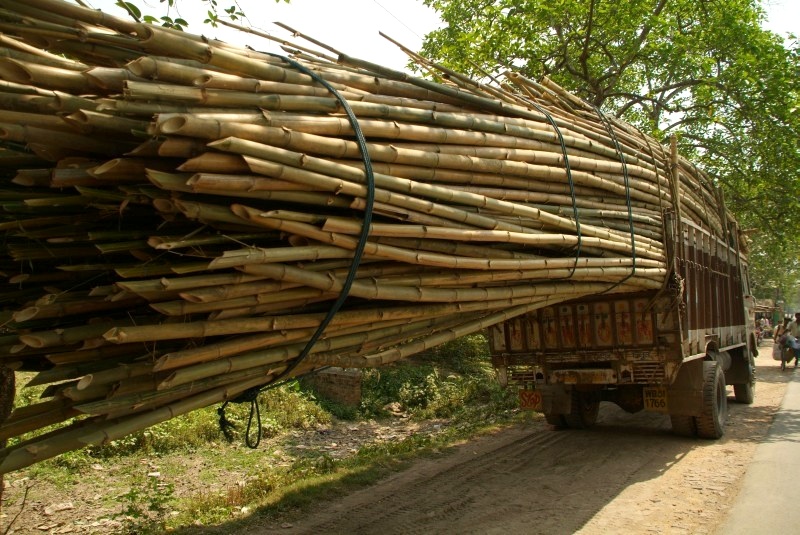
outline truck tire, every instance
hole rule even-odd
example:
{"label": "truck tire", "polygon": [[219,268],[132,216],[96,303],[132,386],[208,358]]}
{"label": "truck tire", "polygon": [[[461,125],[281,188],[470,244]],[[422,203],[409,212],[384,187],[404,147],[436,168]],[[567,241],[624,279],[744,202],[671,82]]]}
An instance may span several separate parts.
{"label": "truck tire", "polygon": [[600,399],[594,392],[577,391],[573,389],[571,395],[572,396],[570,413],[564,415],[564,419],[568,427],[576,429],[584,429],[593,426],[596,422],[598,416]]}
{"label": "truck tire", "polygon": [[711,439],[718,439],[724,435],[724,425],[727,418],[727,395],[724,374],[718,363],[714,361],[705,361],[703,365],[703,404],[700,415],[696,417],[697,434],[700,438]]}
{"label": "truck tire", "polygon": [[741,384],[733,384],[734,389],[735,399],[738,403],[751,404],[754,402],[755,386],[755,367],[751,356],[748,363],[748,382]]}
{"label": "truck tire", "polygon": [[758,357],[759,353],[758,345],[755,334],[751,334],[748,341],[748,347],[750,354],[754,357]]}
{"label": "truck tire", "polygon": [[735,399],[738,403],[748,404],[752,404],[754,401],[754,384],[750,383],[746,383],[744,384],[737,384],[733,385],[734,389]]}
{"label": "truck tire", "polygon": [[697,426],[695,417],[683,415],[670,415],[673,433],[676,435],[680,436],[693,438],[697,436]]}
{"label": "truck tire", "polygon": [[563,414],[553,413],[544,413],[545,421],[552,426],[557,429],[562,429],[567,427],[567,425]]}

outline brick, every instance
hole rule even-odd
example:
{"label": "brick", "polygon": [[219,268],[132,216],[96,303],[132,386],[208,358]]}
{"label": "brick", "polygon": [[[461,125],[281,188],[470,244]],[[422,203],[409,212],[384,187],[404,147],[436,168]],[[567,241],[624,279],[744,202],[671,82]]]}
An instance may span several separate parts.
{"label": "brick", "polygon": [[360,405],[361,399],[361,381],[362,375],[360,370],[331,367],[323,370],[303,379],[303,382],[313,388],[317,394],[330,400],[343,405],[356,407]]}

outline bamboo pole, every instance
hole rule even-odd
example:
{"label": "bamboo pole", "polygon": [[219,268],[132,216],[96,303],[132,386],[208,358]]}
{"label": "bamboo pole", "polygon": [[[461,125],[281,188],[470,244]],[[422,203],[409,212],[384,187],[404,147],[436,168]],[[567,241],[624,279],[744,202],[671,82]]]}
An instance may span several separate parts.
{"label": "bamboo pole", "polygon": [[[365,250],[368,255],[416,264],[469,269],[499,270],[571,267],[575,266],[598,267],[625,266],[632,265],[632,258],[567,258],[533,259],[505,259],[455,258],[433,253],[424,254],[369,242]],[[341,234],[324,232],[311,225],[291,221],[279,220],[264,217],[257,210],[241,205],[233,205],[232,210],[267,228],[289,231],[325,243],[335,244],[340,247],[355,249],[356,239]],[[641,259],[636,262],[642,267],[663,267],[662,263],[655,260]]]}
{"label": "bamboo pole", "polygon": [[[577,245],[579,241],[588,246],[625,253],[631,250],[630,246],[617,242],[613,242],[597,238],[573,236],[559,233],[541,234],[518,233],[506,231],[482,230],[465,230],[442,227],[385,224],[372,224],[369,232],[373,236],[383,236],[481,242],[514,243],[538,246],[542,247],[553,246],[558,249],[568,249]],[[361,223],[332,217],[327,219],[322,227],[322,231],[350,234],[359,234]],[[641,256],[658,259],[664,259],[662,250],[649,250]]]}
{"label": "bamboo pole", "polygon": [[[400,191],[404,193],[428,196],[438,200],[460,203],[471,206],[491,207],[501,213],[518,214],[541,220],[554,228],[575,232],[575,223],[537,209],[514,204],[499,200],[474,195],[464,192],[456,192],[435,186],[415,182],[399,178],[376,175],[376,186],[390,187],[395,191]],[[291,165],[301,165],[307,169],[332,172],[341,178],[346,178],[360,182],[364,181],[363,172],[297,153],[234,138],[229,138],[208,144],[219,149],[242,154],[250,167],[259,172],[276,173],[280,170],[269,166],[267,162],[258,158],[264,156],[279,159],[283,163]],[[586,235],[620,241],[620,238],[601,228],[582,226],[582,230]],[[277,178],[291,180],[295,175],[288,172],[287,168],[283,167]],[[356,189],[363,195],[363,185]],[[318,180],[322,180],[319,174],[314,176]],[[343,182],[338,180],[341,190]]]}

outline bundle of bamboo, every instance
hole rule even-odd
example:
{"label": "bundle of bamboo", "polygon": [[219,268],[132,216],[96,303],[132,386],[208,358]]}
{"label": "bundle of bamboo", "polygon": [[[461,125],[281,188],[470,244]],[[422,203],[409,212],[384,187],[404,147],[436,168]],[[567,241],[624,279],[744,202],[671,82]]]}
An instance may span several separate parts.
{"label": "bundle of bamboo", "polygon": [[184,33],[123,20],[57,0],[0,1],[0,171],[8,180],[0,193],[4,322],[0,366],[38,371],[31,385],[48,385],[41,402],[17,408],[0,428],[0,439],[21,437],[0,453],[0,474],[85,445],[103,443],[194,409],[230,399],[251,388],[330,365],[361,367],[382,365],[527,312],[585,295],[661,288],[668,273],[661,214],[672,209],[722,237],[733,227],[718,191],[697,167],[629,126],[606,116],[547,80],[536,82],[510,72],[498,87],[482,85],[411,55],[422,67],[446,76],[447,83],[434,83],[338,54],[336,59],[293,46],[296,62]]}

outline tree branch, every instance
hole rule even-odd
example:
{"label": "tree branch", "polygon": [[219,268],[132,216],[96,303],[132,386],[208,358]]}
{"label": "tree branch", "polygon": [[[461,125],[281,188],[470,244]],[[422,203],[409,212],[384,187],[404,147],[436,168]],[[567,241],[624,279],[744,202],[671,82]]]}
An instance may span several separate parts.
{"label": "tree branch", "polygon": [[590,1],[588,18],[586,26],[586,33],[583,46],[583,49],[580,56],[580,61],[584,75],[584,78],[588,80],[589,76],[588,65],[587,61],[590,54],[589,46],[591,41],[591,37],[593,26],[593,20],[595,5],[595,0]]}

